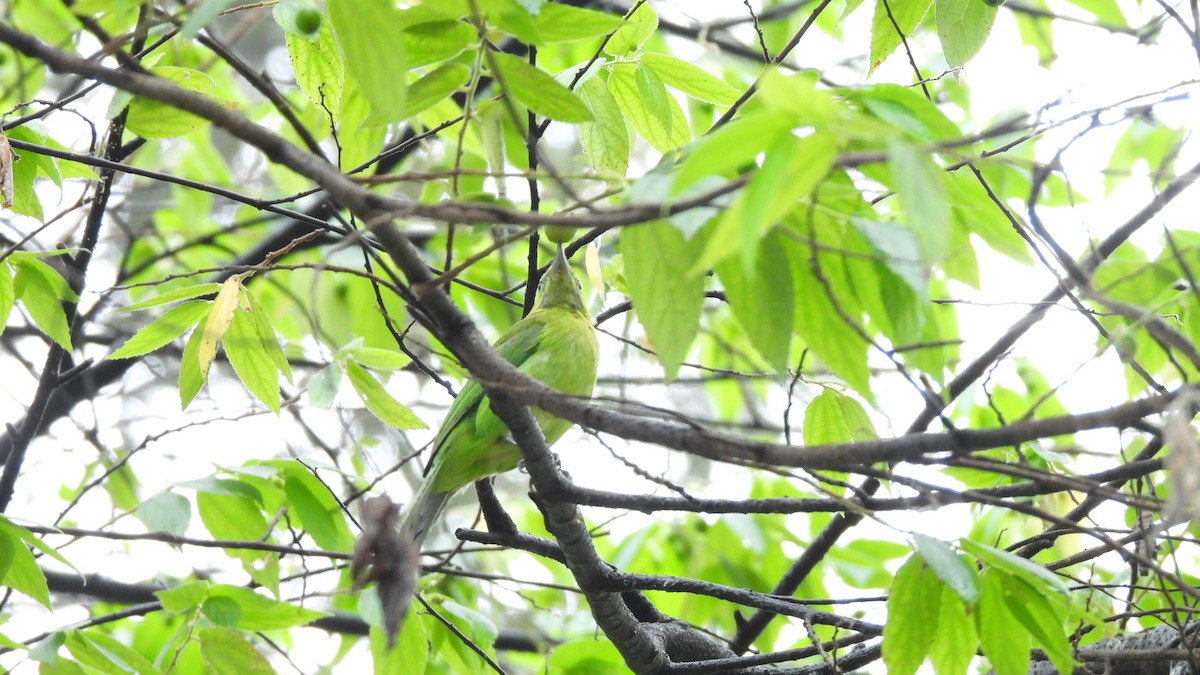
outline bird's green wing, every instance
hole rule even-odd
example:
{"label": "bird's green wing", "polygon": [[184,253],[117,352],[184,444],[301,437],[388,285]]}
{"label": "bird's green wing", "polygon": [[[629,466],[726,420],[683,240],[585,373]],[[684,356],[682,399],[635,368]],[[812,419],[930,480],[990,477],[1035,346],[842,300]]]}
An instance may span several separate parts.
{"label": "bird's green wing", "polygon": [[[482,450],[484,446],[490,445],[501,432],[494,430],[487,431],[482,439],[476,428],[476,417],[485,398],[484,388],[475,380],[470,380],[464,386],[452,404],[434,441],[432,456],[426,470],[427,475],[441,462],[470,460],[464,456],[476,448]],[[541,335],[541,322],[532,314],[513,325],[498,338],[493,347],[502,358],[518,368],[536,351]],[[447,449],[455,445],[454,457],[445,457]]]}

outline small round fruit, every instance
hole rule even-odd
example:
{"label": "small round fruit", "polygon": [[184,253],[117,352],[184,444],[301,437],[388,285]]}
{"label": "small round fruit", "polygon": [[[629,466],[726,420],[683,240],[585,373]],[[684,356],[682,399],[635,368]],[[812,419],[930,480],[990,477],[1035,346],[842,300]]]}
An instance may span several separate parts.
{"label": "small round fruit", "polygon": [[574,228],[563,226],[550,226],[542,230],[547,239],[557,244],[565,244],[569,242],[574,238],[576,230]]}
{"label": "small round fruit", "polygon": [[316,34],[320,30],[323,19],[322,15],[319,10],[310,8],[298,11],[295,16],[295,24],[298,29],[308,35]]}

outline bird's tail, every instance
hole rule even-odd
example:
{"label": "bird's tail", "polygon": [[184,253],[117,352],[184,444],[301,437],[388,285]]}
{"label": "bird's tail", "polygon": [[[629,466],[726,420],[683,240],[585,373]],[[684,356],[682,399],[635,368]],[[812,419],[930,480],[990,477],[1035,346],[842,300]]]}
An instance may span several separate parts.
{"label": "bird's tail", "polygon": [[431,527],[441,514],[453,493],[449,492],[435,492],[433,488],[435,475],[432,471],[423,481],[409,506],[405,509],[402,529],[407,531],[412,538],[414,546],[419,550]]}

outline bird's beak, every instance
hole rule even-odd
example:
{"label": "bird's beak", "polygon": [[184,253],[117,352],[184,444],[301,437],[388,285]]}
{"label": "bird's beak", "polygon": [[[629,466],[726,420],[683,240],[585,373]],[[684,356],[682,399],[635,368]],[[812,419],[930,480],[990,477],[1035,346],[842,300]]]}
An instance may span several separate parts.
{"label": "bird's beak", "polygon": [[571,274],[570,268],[566,258],[562,244],[557,246],[557,251],[551,265],[547,271],[547,275],[567,275]]}

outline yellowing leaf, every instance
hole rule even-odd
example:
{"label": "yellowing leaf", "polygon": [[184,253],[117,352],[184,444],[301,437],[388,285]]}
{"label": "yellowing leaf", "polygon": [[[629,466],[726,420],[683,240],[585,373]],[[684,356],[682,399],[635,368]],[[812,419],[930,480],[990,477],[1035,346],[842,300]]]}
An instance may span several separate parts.
{"label": "yellowing leaf", "polygon": [[198,348],[199,370],[202,379],[206,384],[208,370],[216,355],[217,347],[228,330],[238,305],[241,286],[241,278],[235,275],[224,282],[213,304],[202,331]]}

